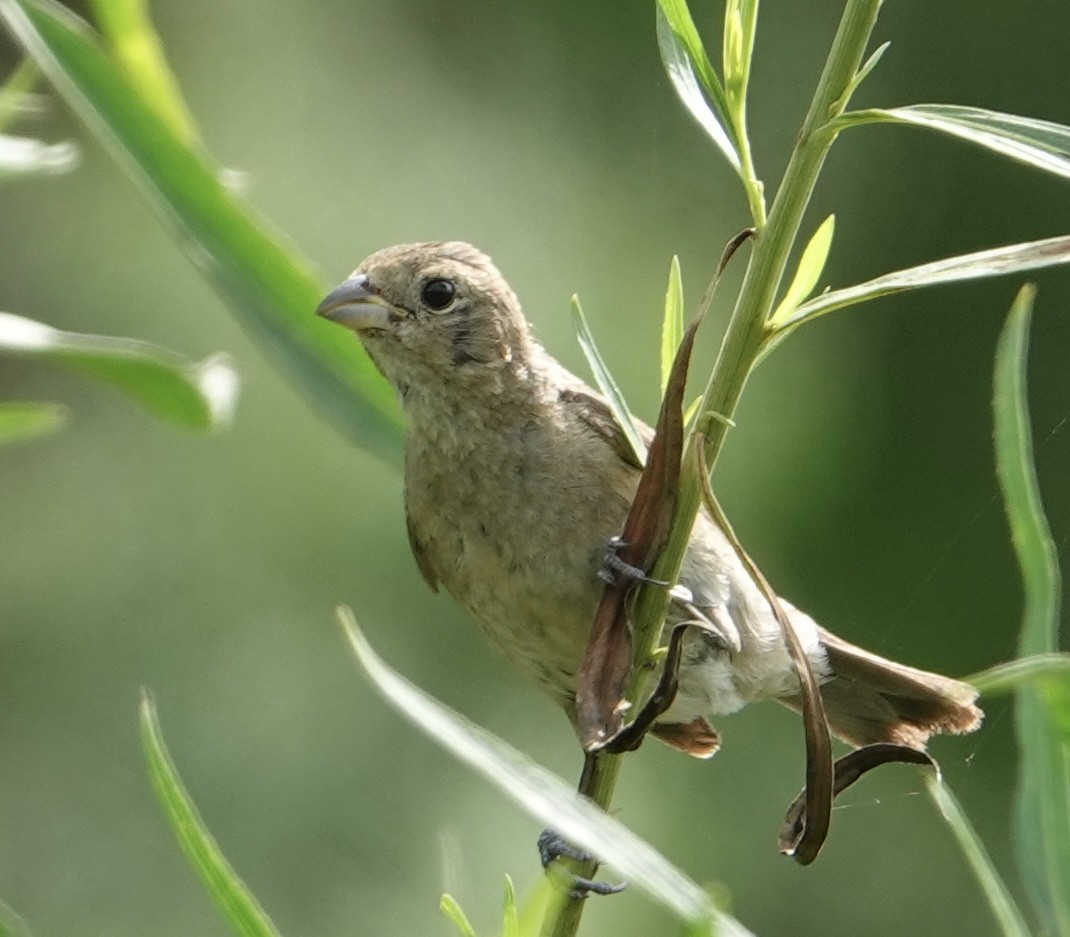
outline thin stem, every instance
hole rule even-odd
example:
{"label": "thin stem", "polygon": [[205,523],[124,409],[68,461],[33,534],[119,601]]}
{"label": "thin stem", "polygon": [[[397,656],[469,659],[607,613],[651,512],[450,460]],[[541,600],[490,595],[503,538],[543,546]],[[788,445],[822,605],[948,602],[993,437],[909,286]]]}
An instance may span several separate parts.
{"label": "thin stem", "polygon": [[[805,211],[835,134],[823,128],[830,119],[838,115],[848,104],[847,91],[858,68],[877,17],[881,0],[848,0],[812,103],[770,212],[767,226],[756,233],[755,245],[737,303],[729,323],[702,404],[699,426],[705,439],[706,462],[712,471],[746,382],[768,336],[766,326]],[[654,567],[653,578],[676,582],[700,502],[700,481],[694,469],[695,461],[687,452],[683,461],[681,484],[670,540]],[[635,607],[636,652],[650,654],[658,639],[669,601],[664,590],[643,587]]]}
{"label": "thin stem", "polygon": [[[587,756],[578,791],[605,809],[609,807],[622,763],[623,755],[601,752]],[[542,932],[545,937],[573,937],[577,930],[587,899],[570,896],[560,905],[556,916]],[[597,873],[596,862],[578,862],[574,860],[566,864],[566,868],[573,874],[590,879]]]}
{"label": "thin stem", "polygon": [[[755,248],[702,403],[699,427],[706,439],[706,463],[713,468],[743,389],[769,334],[766,326],[806,208],[835,133],[824,126],[847,106],[851,84],[861,62],[882,0],[848,0],[817,88],[766,224],[757,228]],[[676,582],[701,498],[700,480],[694,468],[696,461],[689,449],[683,460],[681,483],[670,539],[655,565],[652,577]],[[635,660],[641,665],[650,659],[661,633],[670,598],[664,588],[642,586],[634,607]],[[622,756],[601,753],[585,773],[581,791],[605,810],[610,806]],[[553,937],[574,937],[585,902],[575,899],[567,901],[543,931]],[[627,698],[635,703],[648,670],[634,665]],[[754,214],[754,189],[747,187],[748,200]]]}

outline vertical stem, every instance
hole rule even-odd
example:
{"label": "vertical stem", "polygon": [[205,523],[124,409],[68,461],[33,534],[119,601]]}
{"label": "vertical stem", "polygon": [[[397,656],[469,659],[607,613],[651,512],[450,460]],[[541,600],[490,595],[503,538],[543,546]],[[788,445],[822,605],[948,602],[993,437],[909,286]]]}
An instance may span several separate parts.
{"label": "vertical stem", "polygon": [[[706,463],[713,468],[744,387],[767,336],[765,322],[773,306],[804,213],[835,134],[825,128],[829,120],[843,112],[847,104],[846,93],[859,66],[882,0],[851,0],[847,4],[814,96],[769,215],[768,224],[756,234],[754,251],[703,400],[700,427],[706,439]],[[700,482],[694,470],[695,460],[689,457],[691,442],[683,463],[681,483],[670,540],[651,573],[657,579],[676,581],[700,502]],[[669,599],[663,590],[642,588],[636,606],[636,653],[649,655],[658,637]]]}
{"label": "vertical stem", "polygon": [[[703,400],[699,429],[706,435],[706,463],[713,468],[746,381],[767,338],[766,325],[804,214],[834,135],[825,125],[846,108],[850,86],[860,64],[882,0],[847,0],[832,47],[766,224],[758,229],[753,254]],[[676,582],[700,502],[700,485],[690,447],[696,444],[693,436],[683,462],[680,492],[674,514],[672,533],[652,572],[653,578]],[[643,681],[644,667],[660,636],[669,601],[665,588],[642,586],[634,609],[635,659],[627,698],[635,702]],[[580,791],[606,810],[611,802],[622,756],[600,753],[585,768]],[[554,919],[544,923],[543,933],[556,937],[574,937],[585,905],[581,898],[566,901]],[[594,873],[593,864],[575,871],[588,876]]]}
{"label": "vertical stem", "polygon": [[[579,791],[604,809],[608,808],[622,763],[623,755],[602,752],[586,756],[584,768],[579,787]],[[561,906],[554,920],[545,923],[540,937],[574,937],[587,899],[569,896]],[[597,863],[591,862],[570,862],[566,866],[571,873],[586,878],[592,878],[597,873]]]}

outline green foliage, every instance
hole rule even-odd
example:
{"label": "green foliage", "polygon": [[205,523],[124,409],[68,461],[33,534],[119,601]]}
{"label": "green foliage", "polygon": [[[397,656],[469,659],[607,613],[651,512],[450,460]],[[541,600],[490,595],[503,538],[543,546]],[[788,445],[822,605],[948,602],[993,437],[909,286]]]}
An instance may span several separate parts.
{"label": "green foliage", "polygon": [[141,737],[153,788],[174,835],[192,867],[199,877],[223,916],[239,937],[279,937],[278,932],[263,909],[227,861],[209,831],[184,785],[164,742],[154,702],[148,692],[143,692],[140,710]]}
{"label": "green foliage", "polygon": [[0,403],[0,444],[49,434],[62,426],[67,417],[67,409],[59,404],[32,402],[26,403]]}
{"label": "green foliage", "polygon": [[660,392],[663,396],[667,387],[676,351],[680,344],[684,330],[684,302],[680,263],[678,256],[674,256],[671,263],[665,298],[661,335],[660,362]]}
{"label": "green foliage", "polygon": [[[864,58],[880,4],[877,0],[850,0],[769,217],[762,187],[753,167],[746,117],[758,7],[756,0],[728,0],[721,39],[723,81],[710,59],[685,0],[658,0],[657,40],[667,74],[682,102],[738,175],[758,237],[724,345],[701,405],[700,421],[712,427],[708,456],[712,466],[752,367],[796,327],[834,310],[919,287],[1021,272],[1070,261],[1070,236],[981,251],[916,266],[808,298],[821,277],[832,243],[832,215],[813,234],[787,290],[778,295],[827,152],[844,129],[876,123],[907,124],[937,130],[1061,177],[1070,177],[1070,129],[1052,123],[972,108],[941,104],[848,111],[851,96],[877,65],[888,44]],[[196,144],[196,130],[167,66],[143,2],[95,2],[104,40],[50,0],[0,0],[0,16],[71,106],[107,145],[208,279],[293,379],[365,448],[392,459],[400,441],[400,421],[391,395],[351,337],[310,315],[324,289],[313,267],[221,183],[219,170]],[[1057,655],[1058,568],[1037,495],[1025,398],[1024,367],[1031,295],[1025,291],[1016,303],[1000,344],[996,378],[997,458],[1012,531],[1027,588],[1019,660],[989,674],[989,690],[1016,684],[1018,697],[1017,725],[1022,754],[1016,830],[1023,873],[1039,916],[1052,933],[1070,932],[1070,812],[1064,795],[1070,784],[1070,705],[1065,656]],[[378,691],[429,736],[484,776],[527,811],[602,857],[686,922],[687,933],[747,934],[737,921],[717,910],[703,890],[644,842],[524,756],[427,696],[381,663],[350,618],[346,629],[356,655]],[[219,361],[194,364],[143,343],[67,333],[5,315],[7,350],[61,360],[112,383],[160,415],[193,426],[210,426],[222,419]],[[151,700],[142,706],[142,729],[154,785],[181,846],[237,933],[262,937],[276,931],[227,863],[198,815],[163,745]],[[1008,936],[1029,932],[964,814],[948,790],[934,783],[931,790]],[[623,397],[597,350],[578,301],[573,301],[577,333],[593,372],[638,456],[644,452]],[[61,410],[46,404],[7,404],[0,412],[0,441],[48,431],[61,420]],[[36,143],[0,138],[0,174],[23,162],[33,172],[49,172],[70,155]],[[678,345],[683,319],[679,264],[673,263],[666,295],[660,356],[663,388],[667,350]],[[673,579],[699,499],[693,477],[680,498],[676,539],[654,573]],[[503,935],[535,933],[516,909],[511,884],[506,890]],[[442,908],[465,937],[473,932],[458,904],[446,896]],[[0,122],[14,99],[0,96]],[[0,917],[0,933],[21,933]],[[639,602],[639,623],[650,605]]]}
{"label": "green foliage", "polygon": [[[49,0],[0,0],[0,16],[70,105],[109,146],[120,164],[143,190],[184,249],[249,328],[328,414],[363,446],[383,458],[394,459],[400,440],[400,421],[395,400],[353,338],[310,314],[326,290],[307,262],[220,181],[218,168],[176,134],[170,100],[145,98],[147,83],[132,83],[127,69],[110,56],[86,25]],[[138,26],[137,17],[116,19],[111,41],[118,42],[120,29]]]}
{"label": "green foliage", "polygon": [[750,932],[715,908],[704,891],[648,844],[551,773],[515,749],[423,692],[387,666],[375,653],[361,631],[349,609],[339,609],[339,617],[352,648],[367,677],[382,696],[424,734],[493,783],[499,790],[540,822],[548,824],[573,843],[599,857],[688,923],[717,920],[720,934],[744,936]]}
{"label": "green foliage", "polygon": [[[200,362],[193,362],[158,346],[132,339],[79,334],[58,330],[36,321],[0,312],[0,353],[49,360],[91,375],[115,387],[159,417],[192,429],[206,429],[226,425],[231,417],[238,390],[238,375],[225,356],[217,355]],[[44,431],[58,425],[62,415],[56,408],[42,405],[33,414],[25,409],[8,413],[9,428],[13,421],[29,432]]]}
{"label": "green foliage", "polygon": [[605,362],[596,344],[578,297],[574,294],[571,301],[573,323],[577,339],[590,367],[597,386],[604,394],[618,424],[624,432],[636,461],[640,463],[645,462],[646,448],[632,419],[630,410],[617,383]]}
{"label": "green foliage", "polygon": [[835,228],[835,215],[829,215],[818,227],[803,251],[794,276],[780,303],[771,316],[769,324],[773,328],[779,328],[813,291],[821,277],[830,251]]}
{"label": "green foliage", "polygon": [[[996,463],[1015,549],[1021,570],[1025,597],[1019,651],[1020,656],[1054,653],[1058,647],[1060,584],[1057,556],[1043,510],[1033,462],[1032,441],[1026,391],[1026,363],[1034,289],[1025,286],[1018,295],[998,344],[994,399]],[[1017,693],[1016,722],[1020,751],[1015,832],[1022,875],[1039,917],[1050,934],[1070,933],[1070,734],[1070,681],[1065,678],[1053,684],[1023,682]]]}

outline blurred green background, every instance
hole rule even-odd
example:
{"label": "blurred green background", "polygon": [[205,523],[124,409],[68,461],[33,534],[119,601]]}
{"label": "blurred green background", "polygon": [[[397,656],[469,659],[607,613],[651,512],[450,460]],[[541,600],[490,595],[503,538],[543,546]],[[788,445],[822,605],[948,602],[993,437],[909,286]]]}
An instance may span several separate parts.
{"label": "blurred green background", "polygon": [[[160,425],[109,390],[38,364],[2,359],[0,398],[67,400],[75,414],[65,433],[0,451],[0,891],[40,935],[225,933],[160,817],[143,772],[135,714],[139,686],[153,688],[171,749],[211,829],[285,934],[447,934],[437,895],[451,890],[483,933],[496,926],[503,872],[525,887],[537,876],[536,825],[390,712],[356,673],[331,611],[350,602],[379,652],[411,679],[570,779],[581,761],[566,721],[494,656],[448,598],[427,592],[407,551],[397,471],[348,444],[251,344],[107,156],[60,107],[24,132],[85,142],[84,162],[72,176],[0,187],[0,308],[69,329],[135,335],[198,356],[227,349],[244,373],[244,393],[233,430],[205,438]],[[249,173],[248,198],[336,283],[369,251],[404,239],[467,238],[494,255],[551,351],[584,374],[567,314],[575,290],[634,409],[649,418],[656,403],[658,317],[670,255],[680,253],[689,303],[696,301],[723,243],[747,221],[734,177],[677,103],[658,61],[651,4],[415,0],[276,4],[192,1],[154,5],[157,26],[209,149],[226,165]],[[882,300],[806,327],[764,364],[750,386],[719,472],[719,489],[737,528],[778,589],[849,640],[918,665],[964,675],[1012,656],[1021,596],[992,469],[989,399],[993,343],[1018,282],[1000,280]],[[806,870],[776,855],[775,830],[803,778],[798,718],[770,704],[720,721],[725,749],[710,763],[690,762],[652,743],[628,761],[618,798],[621,817],[698,880],[723,882],[735,913],[759,935],[997,933],[979,892],[911,769],[884,769],[843,797],[823,857]],[[935,257],[1070,232],[1070,189],[1061,181],[923,131],[881,127],[852,132],[835,147],[808,226],[835,209],[838,235],[824,281],[838,286]],[[1022,4],[888,3],[874,36],[894,43],[857,104],[969,103],[1070,123],[1066,54],[1070,7],[1056,0]],[[760,23],[750,119],[760,174],[774,187],[837,21],[839,4],[766,2]],[[1056,540],[1065,557],[1070,530],[1069,274],[1041,271],[1030,369],[1039,472]],[[933,750],[1002,869],[1016,886],[1008,825],[1015,757],[1008,703],[993,699],[980,734],[937,742]],[[676,924],[635,891],[589,907],[586,934],[674,933]],[[709,367],[740,263],[726,280],[718,321],[706,326],[698,367]],[[719,6],[695,3],[695,14],[715,50]],[[7,39],[0,48],[4,73],[17,57]]]}

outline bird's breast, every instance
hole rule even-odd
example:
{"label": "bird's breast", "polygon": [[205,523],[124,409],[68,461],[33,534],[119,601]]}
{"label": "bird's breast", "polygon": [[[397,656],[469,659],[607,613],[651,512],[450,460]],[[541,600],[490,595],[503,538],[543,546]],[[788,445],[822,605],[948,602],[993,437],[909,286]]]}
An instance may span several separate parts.
{"label": "bird's breast", "polygon": [[597,472],[575,472],[567,453],[536,445],[494,445],[489,442],[470,457],[443,460],[409,449],[406,467],[406,506],[415,545],[441,584],[476,621],[494,644],[518,667],[562,702],[571,698],[576,673],[601,589],[597,574],[608,539],[619,532],[628,503],[614,496]]}

